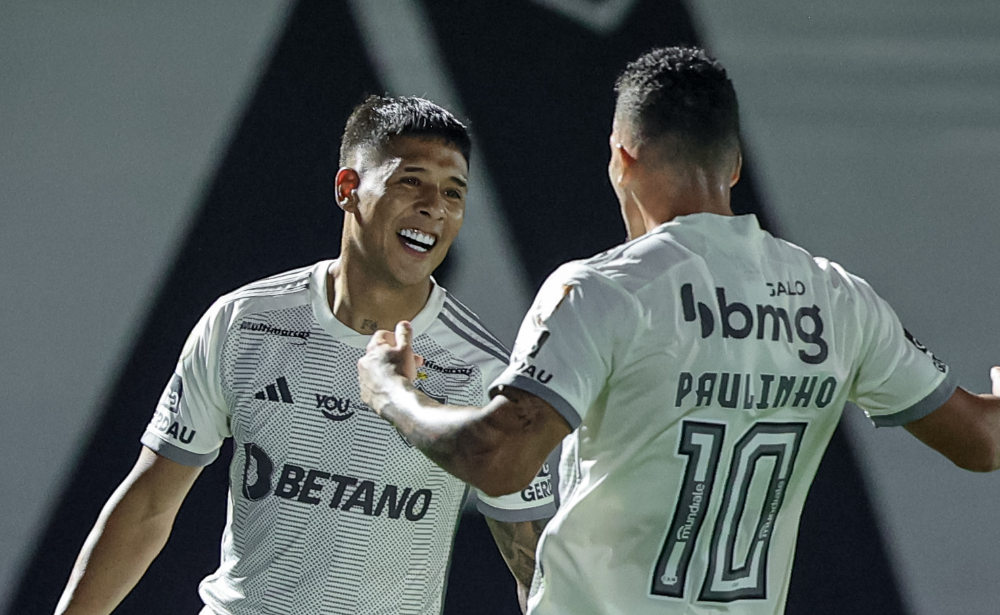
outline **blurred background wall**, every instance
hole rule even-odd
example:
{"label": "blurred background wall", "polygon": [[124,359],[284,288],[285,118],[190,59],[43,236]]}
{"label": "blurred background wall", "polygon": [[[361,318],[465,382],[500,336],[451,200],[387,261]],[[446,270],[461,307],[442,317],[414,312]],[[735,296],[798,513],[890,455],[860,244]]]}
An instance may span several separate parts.
{"label": "blurred background wall", "polygon": [[[192,323],[216,296],[253,279],[337,254],[341,216],[329,196],[339,131],[352,106],[369,93],[425,94],[471,120],[475,141],[468,221],[439,278],[510,342],[532,292],[559,262],[592,254],[621,241],[624,233],[605,174],[614,77],[627,61],[655,45],[704,43],[728,66],[741,98],[748,166],[735,198],[740,211],[758,213],[772,232],[840,262],[869,281],[893,304],[910,330],[954,367],[967,389],[986,391],[988,366],[999,361],[991,298],[997,295],[993,175],[1000,164],[1000,33],[1000,7],[969,0],[732,3],[702,0],[513,0],[504,4],[414,0],[132,3],[0,0],[0,315],[0,612],[50,613],[82,541],[104,501],[133,463],[141,433]],[[813,487],[803,521],[788,613],[995,614],[1000,537],[998,478],[960,472],[898,430],[873,430],[857,409],[849,409]],[[170,544],[119,613],[198,612],[197,580],[215,567],[225,504],[224,458],[204,473],[185,505]],[[471,512],[462,520],[446,608],[447,613],[513,613],[512,584],[480,520]]]}

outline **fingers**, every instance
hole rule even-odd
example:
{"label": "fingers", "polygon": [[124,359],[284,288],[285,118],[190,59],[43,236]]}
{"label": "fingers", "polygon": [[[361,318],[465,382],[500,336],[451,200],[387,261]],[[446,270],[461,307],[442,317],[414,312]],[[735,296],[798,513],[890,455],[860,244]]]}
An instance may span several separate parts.
{"label": "fingers", "polygon": [[413,333],[412,324],[407,321],[401,321],[396,325],[395,334],[395,338],[397,342],[396,350],[402,353],[408,354],[412,354],[416,368],[423,366],[424,360],[422,356],[415,353],[412,349]]}
{"label": "fingers", "polygon": [[389,362],[402,364],[403,372],[412,380],[416,374],[416,369],[424,365],[424,358],[414,353],[412,348],[413,332],[411,323],[407,321],[400,321],[396,326],[395,331],[380,330],[373,334],[367,345],[366,350],[369,354],[382,352]]}
{"label": "fingers", "polygon": [[992,385],[992,394],[996,396],[1000,396],[1000,367],[995,366],[990,369],[990,374]]}
{"label": "fingers", "polygon": [[399,321],[395,328],[395,337],[396,343],[395,350],[404,351],[412,346],[412,341],[413,333],[411,323],[407,321]]}
{"label": "fingers", "polygon": [[396,338],[393,332],[385,330],[378,330],[371,337],[367,345],[367,350],[373,350],[381,346],[395,347],[396,342]]}

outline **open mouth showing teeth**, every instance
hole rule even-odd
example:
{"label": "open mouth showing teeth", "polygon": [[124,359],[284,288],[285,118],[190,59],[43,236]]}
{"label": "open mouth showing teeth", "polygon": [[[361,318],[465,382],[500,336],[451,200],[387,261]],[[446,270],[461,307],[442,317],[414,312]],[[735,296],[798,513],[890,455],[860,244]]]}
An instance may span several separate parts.
{"label": "open mouth showing teeth", "polygon": [[398,232],[398,234],[406,245],[412,249],[419,252],[426,252],[435,246],[437,240],[435,237],[413,229],[405,229]]}

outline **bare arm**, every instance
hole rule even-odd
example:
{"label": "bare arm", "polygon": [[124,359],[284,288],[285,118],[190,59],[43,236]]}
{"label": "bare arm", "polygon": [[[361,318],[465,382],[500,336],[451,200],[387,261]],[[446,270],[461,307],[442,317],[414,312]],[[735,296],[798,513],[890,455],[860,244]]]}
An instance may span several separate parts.
{"label": "bare arm", "polygon": [[538,539],[549,519],[521,522],[502,522],[486,517],[486,521],[502,555],[517,582],[517,596],[522,613],[527,613],[527,600],[535,569],[535,556]]}
{"label": "bare arm", "polygon": [[925,417],[904,426],[908,431],[927,445],[936,450],[960,467],[971,471],[986,472],[1000,469],[1000,368],[994,367],[991,371],[994,395],[975,395],[959,387],[942,406]]}
{"label": "bare arm", "polygon": [[568,424],[549,403],[532,394],[508,387],[484,408],[452,406],[439,404],[414,388],[412,382],[416,372],[416,363],[411,346],[412,331],[408,322],[398,324],[395,335],[386,331],[376,332],[368,346],[368,354],[359,361],[359,377],[362,399],[377,413],[396,427],[408,441],[445,470],[491,496],[497,496],[521,490],[531,482],[551,451],[571,431]]}
{"label": "bare arm", "polygon": [[166,542],[181,504],[202,469],[177,464],[143,447],[135,466],[105,505],[81,550],[56,610],[57,615],[108,614],[119,604],[139,580]]}

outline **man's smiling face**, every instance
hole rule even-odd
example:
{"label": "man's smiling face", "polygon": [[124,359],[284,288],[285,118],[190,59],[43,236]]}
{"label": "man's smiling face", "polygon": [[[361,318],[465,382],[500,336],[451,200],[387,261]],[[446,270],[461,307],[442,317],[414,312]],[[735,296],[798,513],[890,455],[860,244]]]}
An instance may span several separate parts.
{"label": "man's smiling face", "polygon": [[345,220],[349,242],[376,275],[403,287],[424,282],[441,263],[463,223],[468,176],[468,164],[462,153],[441,139],[401,136],[392,139],[383,155],[368,152],[369,161],[359,164],[360,184],[357,190],[357,213]]}

